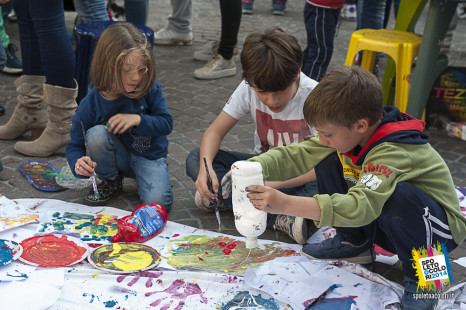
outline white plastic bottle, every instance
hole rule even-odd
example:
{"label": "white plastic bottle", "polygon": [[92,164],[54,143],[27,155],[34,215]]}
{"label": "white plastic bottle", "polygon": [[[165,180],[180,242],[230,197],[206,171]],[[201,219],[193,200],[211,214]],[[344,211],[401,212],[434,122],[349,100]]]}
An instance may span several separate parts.
{"label": "white plastic bottle", "polygon": [[237,161],[231,166],[232,174],[232,197],[233,211],[235,218],[235,225],[238,232],[246,238],[246,248],[253,248],[258,247],[257,237],[261,235],[265,231],[267,222],[267,213],[254,207],[247,196],[246,187],[253,185],[264,185],[261,165],[257,162]]}

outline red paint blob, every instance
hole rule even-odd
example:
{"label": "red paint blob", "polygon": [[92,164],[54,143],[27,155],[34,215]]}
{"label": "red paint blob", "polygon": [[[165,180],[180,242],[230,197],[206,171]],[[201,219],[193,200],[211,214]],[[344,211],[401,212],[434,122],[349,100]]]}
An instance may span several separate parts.
{"label": "red paint blob", "polygon": [[221,242],[218,244],[221,248],[222,247],[226,246],[226,243],[225,242]]}
{"label": "red paint blob", "polygon": [[198,256],[198,258],[201,262],[202,261],[204,260],[202,258]]}
{"label": "red paint blob", "polygon": [[229,255],[231,252],[231,250],[229,249],[224,249],[223,252],[225,255]]}
{"label": "red paint blob", "polygon": [[171,237],[176,237],[181,236],[179,234],[175,234]]}
{"label": "red paint blob", "polygon": [[29,238],[24,240],[21,243],[23,250],[22,258],[40,267],[63,267],[77,262],[81,260],[83,255],[87,252],[86,248],[80,246],[71,240],[69,240],[67,235],[54,235],[51,234],[47,235],[42,235]]}
{"label": "red paint blob", "polygon": [[236,244],[233,243],[233,244],[228,245],[227,247],[228,249],[232,249],[236,248]]}

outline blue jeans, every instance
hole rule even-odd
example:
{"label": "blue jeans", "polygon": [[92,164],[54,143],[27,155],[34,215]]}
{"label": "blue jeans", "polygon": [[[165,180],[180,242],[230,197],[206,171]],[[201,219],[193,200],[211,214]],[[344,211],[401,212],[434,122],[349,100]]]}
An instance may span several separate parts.
{"label": "blue jeans", "polygon": [[105,21],[109,20],[109,16],[106,7],[106,0],[73,0],[74,5],[77,15],[77,19],[76,24],[85,23],[89,23],[93,21]]}
{"label": "blue jeans", "polygon": [[3,70],[5,68],[7,60],[7,58],[5,50],[2,44],[0,44],[0,70]]}
{"label": "blue jeans", "polygon": [[[357,5],[357,30],[369,28],[370,29],[382,29],[384,24],[386,0],[358,0]],[[377,65],[379,58],[379,53],[377,53],[375,62]],[[361,53],[359,53],[359,57],[363,56],[361,51]]]}
{"label": "blue jeans", "polygon": [[97,163],[95,170],[100,179],[114,179],[121,173],[128,177],[134,178],[138,186],[138,193],[143,204],[152,203],[157,203],[161,205],[168,211],[171,207],[173,200],[173,194],[170,181],[167,158],[163,157],[155,160],[148,159],[129,152],[121,142],[117,136],[108,132],[104,125],[96,125],[87,131],[86,136],[88,143],[90,157]]}
{"label": "blue jeans", "polygon": [[65,24],[63,0],[14,0],[13,7],[17,17],[17,21],[19,29],[23,70],[23,75],[45,75],[46,79],[46,83],[67,88],[74,88],[74,75],[75,61],[72,47]]}
{"label": "blue jeans", "polygon": [[[220,184],[225,174],[229,172],[233,163],[242,160],[246,160],[257,155],[258,154],[252,154],[230,151],[219,150],[214,159],[212,165],[214,172],[209,171],[211,175],[215,172],[219,182]],[[199,148],[196,148],[189,153],[186,162],[186,173],[195,182],[199,173],[200,161],[199,163],[200,157]],[[279,189],[286,194],[297,196],[306,196],[311,197],[317,193],[317,183],[308,183],[306,185],[294,188]],[[223,199],[221,185],[218,190],[218,199],[228,208],[232,210],[233,209],[231,196],[227,199]],[[267,214],[267,226],[271,229],[277,216],[276,214]]]}
{"label": "blue jeans", "polygon": [[315,6],[306,2],[304,10],[304,19],[307,35],[307,45],[304,50],[302,72],[314,80],[319,81],[325,74],[333,53],[334,39],[340,13],[341,9],[328,9]]}
{"label": "blue jeans", "polygon": [[126,0],[124,1],[125,9],[125,15],[126,21],[128,21],[134,24],[141,25],[146,25],[148,8],[149,5],[148,0]]}

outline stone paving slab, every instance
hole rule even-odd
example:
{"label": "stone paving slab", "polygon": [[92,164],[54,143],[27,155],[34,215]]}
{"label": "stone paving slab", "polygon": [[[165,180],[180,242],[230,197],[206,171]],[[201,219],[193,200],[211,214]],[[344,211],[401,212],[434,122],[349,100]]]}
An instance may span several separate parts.
{"label": "stone paving slab", "polygon": [[[204,64],[192,59],[193,51],[201,49],[220,37],[220,17],[218,1],[214,0],[193,1],[194,16],[193,23],[194,42],[192,46],[155,47],[158,78],[161,82],[168,106],[174,118],[174,131],[169,137],[169,167],[175,199],[172,209],[169,213],[169,220],[183,224],[214,231],[218,228],[215,216],[198,210],[194,204],[195,185],[185,174],[185,159],[190,150],[199,146],[204,131],[216,117],[241,80],[241,66],[237,63],[237,76],[210,81],[201,81],[193,78],[193,71]],[[54,193],[41,192],[32,187],[18,170],[18,165],[33,158],[25,157],[13,151],[14,141],[0,141],[0,155],[5,169],[0,174],[0,192],[10,198],[45,198],[58,199],[82,204],[88,190],[70,190]],[[279,26],[296,36],[304,49],[306,42],[306,36],[303,19],[303,10],[305,1],[289,0],[285,16],[275,16],[271,14],[271,1],[256,1],[254,7],[254,15],[243,15],[237,44],[242,45],[247,34],[256,30],[262,30],[271,25]],[[455,185],[466,186],[466,142],[450,137],[434,129],[428,129],[432,145],[438,150],[449,166]],[[221,148],[246,152],[252,152],[253,142],[252,133],[254,129],[252,119],[248,118],[240,121],[236,127],[226,136]],[[356,25],[354,22],[341,21],[335,41],[335,48],[329,70],[343,64],[345,59],[350,36]],[[16,93],[13,82],[16,77],[0,73],[0,102],[7,110],[6,114],[0,118],[0,124],[6,124],[16,104]],[[450,55],[450,65],[466,66],[466,32],[460,30],[465,28],[466,20],[460,20],[454,35]],[[171,9],[169,0],[150,0],[150,14],[147,25],[156,31],[164,26]],[[109,203],[110,206],[132,211],[139,203],[136,183],[130,179],[124,179],[124,193]],[[377,262],[375,271],[392,280],[401,283],[402,277],[400,266],[388,266]],[[223,232],[238,236],[231,213],[222,213]],[[267,230],[260,238],[293,243],[289,237],[280,232]],[[47,160],[60,168],[67,164],[62,151],[50,157],[34,159]],[[457,283],[466,280],[466,268],[453,263],[454,279]],[[7,30],[13,43],[19,46],[17,24],[7,24]],[[465,242],[452,253],[453,258],[466,256],[466,246]],[[66,12],[67,27],[72,30],[75,12]],[[425,9],[415,31],[421,35],[426,15]],[[31,135],[25,134],[20,140],[29,140]],[[389,22],[389,27],[393,27],[393,19]]]}

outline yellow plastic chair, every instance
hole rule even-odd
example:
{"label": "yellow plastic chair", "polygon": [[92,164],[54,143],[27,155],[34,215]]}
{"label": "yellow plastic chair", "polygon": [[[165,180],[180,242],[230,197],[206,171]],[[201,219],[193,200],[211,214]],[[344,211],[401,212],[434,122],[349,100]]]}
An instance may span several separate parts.
{"label": "yellow plastic chair", "polygon": [[345,63],[345,65],[352,65],[355,57],[358,52],[363,51],[361,67],[371,72],[375,61],[376,52],[381,52],[390,56],[395,63],[396,70],[395,93],[395,106],[399,108],[401,112],[405,112],[407,106],[409,90],[409,82],[411,74],[411,68],[413,60],[418,54],[421,42],[421,37],[413,33],[401,31],[381,29],[377,30],[371,29],[361,29],[356,31],[352,34]]}

